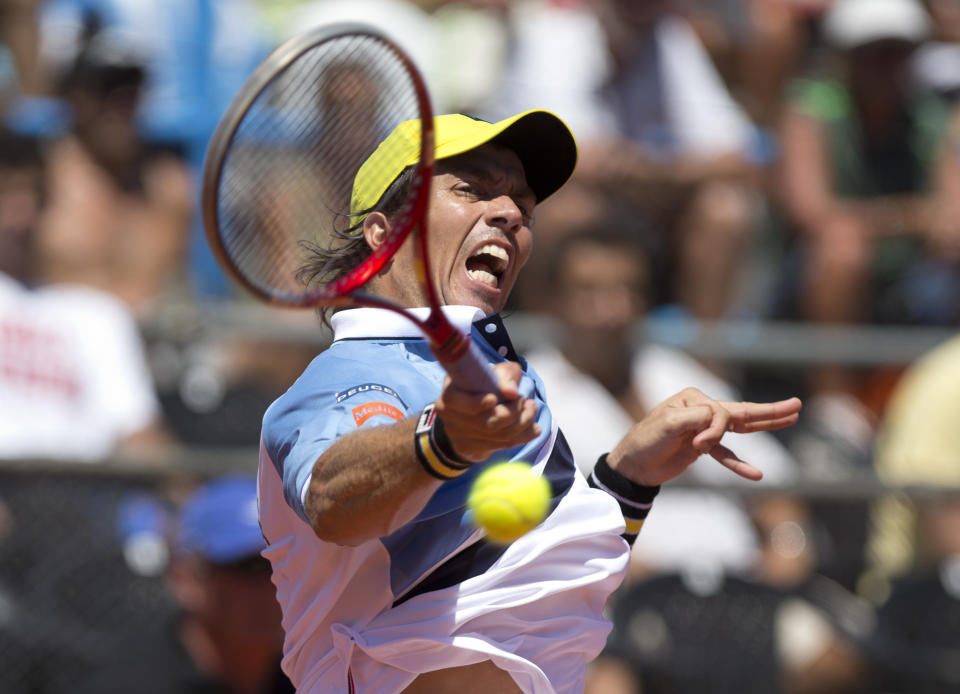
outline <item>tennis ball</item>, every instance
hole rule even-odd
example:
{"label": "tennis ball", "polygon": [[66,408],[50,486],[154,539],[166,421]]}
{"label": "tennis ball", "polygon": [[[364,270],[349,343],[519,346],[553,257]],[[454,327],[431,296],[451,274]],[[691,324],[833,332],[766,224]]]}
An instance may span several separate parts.
{"label": "tennis ball", "polygon": [[551,490],[549,482],[544,478],[534,473],[530,465],[523,462],[505,462],[491,465],[476,478],[468,496],[467,505],[472,514],[474,523],[486,531],[489,539],[502,544],[510,543],[541,523],[549,509]]}

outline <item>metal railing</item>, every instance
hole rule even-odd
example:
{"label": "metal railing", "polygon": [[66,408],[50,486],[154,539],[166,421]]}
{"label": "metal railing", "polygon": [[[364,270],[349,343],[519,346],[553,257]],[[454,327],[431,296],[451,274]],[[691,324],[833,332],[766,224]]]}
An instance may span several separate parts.
{"label": "metal railing", "polygon": [[[960,328],[907,326],[853,325],[825,325],[809,323],[742,319],[711,323],[676,317],[649,317],[636,327],[636,337],[682,349],[700,357],[735,363],[785,364],[806,365],[828,362],[859,366],[906,365],[953,336],[960,334]],[[205,337],[209,339],[251,339],[316,345],[319,349],[330,343],[330,333],[315,314],[309,311],[268,308],[258,304],[242,302],[226,302],[209,304],[169,306],[141,325],[147,338],[186,341]],[[524,349],[551,339],[557,334],[557,324],[549,315],[519,312],[504,316],[516,347]]]}

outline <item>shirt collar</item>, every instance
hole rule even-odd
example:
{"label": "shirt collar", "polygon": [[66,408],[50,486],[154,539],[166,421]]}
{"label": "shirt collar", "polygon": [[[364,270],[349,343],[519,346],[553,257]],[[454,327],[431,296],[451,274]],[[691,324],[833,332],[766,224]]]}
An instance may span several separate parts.
{"label": "shirt collar", "polygon": [[[398,313],[387,309],[369,308],[365,307],[338,311],[331,318],[331,326],[334,332],[334,340],[386,337],[391,338],[423,338],[422,333],[414,323]],[[442,306],[443,312],[455,327],[465,333],[470,334],[473,322],[485,317],[484,313],[476,307],[462,305]],[[407,309],[421,320],[427,319],[430,311],[428,307]]]}

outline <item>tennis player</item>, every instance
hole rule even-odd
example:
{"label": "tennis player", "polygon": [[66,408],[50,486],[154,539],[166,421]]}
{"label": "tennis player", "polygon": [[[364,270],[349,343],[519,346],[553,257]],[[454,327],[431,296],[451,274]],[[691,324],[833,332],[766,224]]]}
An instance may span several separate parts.
{"label": "tennis player", "polygon": [[[434,279],[449,318],[472,337],[492,365],[499,383],[498,393],[472,393],[454,387],[414,326],[393,312],[367,308],[341,310],[331,317],[335,340],[265,414],[259,468],[260,518],[285,623],[284,669],[301,693],[352,692],[563,693],[583,690],[586,665],[603,648],[610,626],[603,614],[605,601],[626,575],[630,547],[660,486],[706,451],[742,477],[758,480],[762,473],[720,444],[724,432],[770,430],[795,423],[801,404],[795,399],[771,403],[720,403],[691,388],[664,401],[598,461],[588,481],[579,474],[563,436],[552,421],[542,382],[515,351],[498,315],[530,253],[534,208],[566,182],[576,162],[576,145],[567,127],[550,112],[532,111],[493,124],[456,114],[436,117],[436,159],[429,211]],[[525,460],[551,482],[553,510],[540,526],[506,547],[490,543],[470,524],[465,507],[466,492],[484,461]],[[369,210],[342,256],[376,247],[391,223],[390,200],[403,181],[402,170],[362,170],[354,184],[353,211]],[[403,248],[368,288],[408,307],[424,306],[412,248]]]}

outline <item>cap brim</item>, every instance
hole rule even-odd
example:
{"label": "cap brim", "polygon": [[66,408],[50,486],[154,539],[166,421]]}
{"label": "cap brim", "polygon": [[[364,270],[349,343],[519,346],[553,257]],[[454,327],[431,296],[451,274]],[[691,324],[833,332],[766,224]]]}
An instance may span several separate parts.
{"label": "cap brim", "polygon": [[448,142],[436,141],[436,159],[442,159],[466,152],[487,143],[496,143],[507,147],[516,153],[521,160],[528,183],[534,192],[538,203],[542,202],[561,188],[573,174],[577,161],[577,148],[575,140],[569,128],[558,116],[546,110],[531,110],[495,123],[480,136],[473,138],[457,138]]}

